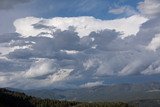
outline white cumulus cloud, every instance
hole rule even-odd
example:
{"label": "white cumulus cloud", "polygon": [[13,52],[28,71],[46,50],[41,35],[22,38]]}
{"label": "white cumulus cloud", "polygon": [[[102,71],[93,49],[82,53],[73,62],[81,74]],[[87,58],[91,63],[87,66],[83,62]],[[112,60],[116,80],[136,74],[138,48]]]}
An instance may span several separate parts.
{"label": "white cumulus cloud", "polygon": [[[28,17],[15,20],[14,25],[16,29],[16,32],[19,33],[25,37],[32,36],[37,36],[38,34],[45,33],[51,33],[57,29],[61,29],[62,31],[66,30],[71,26],[75,27],[75,31],[79,33],[77,34],[81,37],[87,36],[88,35],[93,31],[98,31],[106,29],[116,30],[117,32],[121,32],[122,34],[122,36],[120,37],[124,38],[128,36],[135,35],[137,34],[142,23],[146,22],[147,20],[146,18],[139,15],[133,15],[133,16],[126,18],[117,19],[111,20],[105,20],[97,19],[93,17],[89,17],[85,16],[81,17],[67,17],[63,18],[61,17],[57,17],[50,19],[37,18],[33,17]],[[37,29],[37,28],[33,26],[35,25],[44,26],[42,27]]]}

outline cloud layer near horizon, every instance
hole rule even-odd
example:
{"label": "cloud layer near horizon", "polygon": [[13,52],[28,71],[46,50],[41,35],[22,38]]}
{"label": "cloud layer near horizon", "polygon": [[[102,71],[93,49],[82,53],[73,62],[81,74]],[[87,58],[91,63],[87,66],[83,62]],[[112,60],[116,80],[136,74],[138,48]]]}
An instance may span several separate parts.
{"label": "cloud layer near horizon", "polygon": [[[31,17],[29,17],[18,19],[14,22],[16,29],[16,33],[0,35],[0,83],[1,87],[30,88],[44,88],[48,87],[53,88],[58,87],[62,88],[79,86],[80,87],[90,87],[103,84],[106,77],[136,75],[147,75],[160,74],[160,57],[159,59],[160,51],[160,18],[159,12],[155,11],[160,7],[155,5],[155,3],[159,3],[158,0],[146,0],[140,3],[138,7],[141,15],[134,15],[130,17],[112,20],[102,20],[91,17],[78,17],[64,18],[58,17],[50,19],[46,19]],[[147,12],[149,8],[154,11]]]}

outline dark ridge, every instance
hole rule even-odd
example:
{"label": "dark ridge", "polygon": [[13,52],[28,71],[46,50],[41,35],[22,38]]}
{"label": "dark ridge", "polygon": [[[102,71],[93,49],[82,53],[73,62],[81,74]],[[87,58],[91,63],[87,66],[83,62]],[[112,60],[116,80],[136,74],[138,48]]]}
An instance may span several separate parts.
{"label": "dark ridge", "polygon": [[68,101],[55,100],[47,99],[42,99],[34,97],[28,96],[23,93],[12,91],[9,90],[5,88],[1,88],[0,91],[0,107],[134,107],[126,103],[120,102],[93,102],[95,103],[89,102],[84,102]]}

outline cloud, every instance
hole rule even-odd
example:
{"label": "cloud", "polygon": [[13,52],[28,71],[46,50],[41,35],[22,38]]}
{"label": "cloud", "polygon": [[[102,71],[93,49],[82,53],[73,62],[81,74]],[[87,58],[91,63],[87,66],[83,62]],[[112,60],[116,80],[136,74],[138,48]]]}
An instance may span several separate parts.
{"label": "cloud", "polygon": [[16,27],[16,30],[19,30],[17,32],[24,35],[21,36],[27,36],[25,35],[30,36],[36,36],[42,32],[46,32],[48,31],[41,29],[43,28],[39,29],[34,29],[34,26],[31,25],[34,24],[38,23],[41,19],[32,17],[26,17],[28,18],[24,18],[23,20],[18,20],[14,22],[15,27],[16,26],[23,25],[25,27],[22,27],[22,26],[18,28]]}
{"label": "cloud", "polygon": [[82,85],[80,87],[86,88],[87,87],[88,88],[98,86],[103,85],[103,82],[101,81],[97,81],[95,82],[89,82]]}
{"label": "cloud", "polygon": [[160,72],[160,61],[159,60],[154,62],[150,65],[149,65],[147,69],[142,72],[142,74],[148,75],[159,74]]}
{"label": "cloud", "polygon": [[89,59],[84,62],[83,63],[84,69],[87,70],[91,70],[97,68],[97,66],[100,62],[101,63],[98,59],[94,58],[91,58]]}
{"label": "cloud", "polygon": [[[19,39],[4,43],[11,49],[16,46],[21,47],[26,46],[26,48],[22,48],[13,50],[3,54],[3,58],[5,58],[13,63],[6,62],[5,66],[2,61],[1,66],[1,73],[0,77],[2,77],[1,83],[6,82],[1,86],[9,86],[17,88],[41,88],[45,87],[51,88],[56,87],[63,88],[61,87],[91,86],[102,85],[102,82],[88,83],[88,81],[105,81],[105,78],[115,76],[141,75],[146,75],[145,70],[149,68],[147,67],[157,60],[159,60],[156,54],[158,50],[156,52],[150,51],[146,49],[147,44],[143,47],[135,41],[134,36],[128,37],[130,38],[119,39],[120,33],[113,30],[106,29],[101,31],[96,32],[92,32],[87,36],[80,38],[77,34],[75,30],[66,30],[62,31],[58,29],[52,34],[53,38],[43,36],[39,36],[27,37],[20,36]],[[6,65],[10,65],[12,69],[6,69]],[[152,74],[151,72],[147,74]]]}
{"label": "cloud", "polygon": [[28,48],[24,49],[17,49],[13,50],[10,52],[9,53],[7,56],[8,58],[13,59],[11,58],[16,59],[27,59],[31,57],[32,57],[32,53],[31,53],[30,49],[26,49]]}
{"label": "cloud", "polygon": [[[47,33],[51,34],[53,32],[57,29],[61,29],[62,31],[67,30],[70,26],[75,27],[75,31],[78,32],[79,37],[81,38],[88,35],[93,31],[98,31],[106,29],[116,30],[117,32],[121,32],[122,34],[122,38],[129,36],[134,35],[139,31],[139,26],[140,28],[141,24],[147,21],[147,19],[139,15],[136,15],[126,18],[111,20],[104,20],[96,19],[93,17],[75,17],[67,18],[58,17],[51,19],[45,19],[32,17],[28,17],[15,20],[14,25],[16,29],[16,32],[21,34],[21,35],[25,37],[32,36],[36,36],[41,33]],[[48,26],[50,29],[43,27],[40,29],[36,27],[33,26],[36,24],[40,24],[44,26]],[[95,25],[97,26],[94,26]]]}
{"label": "cloud", "polygon": [[[12,69],[6,69],[6,71],[1,71],[4,69],[1,69],[0,74],[0,81],[1,87],[8,87],[21,88],[26,89],[47,87],[52,88],[59,88],[61,87],[66,88],[67,86],[69,87],[70,85],[64,85],[65,83],[66,82],[70,80],[70,73],[74,70],[72,69],[67,69],[59,68],[59,66],[51,59],[46,59],[43,58],[39,59],[35,59],[38,61],[31,61],[28,63],[33,65],[29,65],[28,68],[22,69],[20,71],[16,71],[21,68],[20,67],[20,63],[23,68],[24,68],[27,63],[28,62],[22,61],[22,65],[20,60],[19,64],[18,62],[17,65],[17,67],[16,70],[14,70],[12,65],[14,64],[15,66],[16,62],[12,63],[12,64],[7,63],[8,67]],[[0,63],[2,64],[1,61]]]}
{"label": "cloud", "polygon": [[138,8],[142,14],[147,16],[148,17],[152,18],[156,17],[160,15],[160,10],[159,12],[160,6],[160,1],[158,0],[144,0],[144,2],[140,2],[138,6]]}
{"label": "cloud", "polygon": [[21,38],[19,34],[15,33],[9,33],[7,34],[0,35],[0,39],[1,37],[0,41],[0,45],[1,53],[0,57],[4,56],[10,53],[15,51],[16,50],[30,49],[32,44],[34,43],[31,41],[23,40],[25,39]]}
{"label": "cloud", "polygon": [[14,60],[2,59],[1,57],[0,62],[0,72],[16,72],[14,71],[19,72],[20,72],[25,70],[29,68],[30,66],[30,61],[24,61]]}
{"label": "cloud", "polygon": [[32,0],[11,0],[13,1],[7,0],[1,0],[0,3],[0,9],[10,9],[14,7],[14,6],[18,4],[30,2]]}
{"label": "cloud", "polygon": [[[149,52],[144,50],[139,50],[142,52],[139,52],[135,50],[128,50],[126,51],[114,51],[104,52],[97,56],[98,59],[100,63],[98,63],[97,67],[94,74],[96,76],[102,77],[109,76],[120,76],[133,75],[137,75],[141,74],[141,72],[147,68],[152,62],[153,61],[155,61],[156,56],[151,52],[150,54]],[[147,60],[147,57],[151,57],[149,58]]]}
{"label": "cloud", "polygon": [[12,40],[18,40],[20,35],[19,34],[15,34],[14,32],[14,34],[12,33],[10,34],[1,34],[0,37],[0,43],[10,42]]}
{"label": "cloud", "polygon": [[52,59],[45,59],[41,58],[43,59],[39,59],[33,63],[28,71],[26,71],[25,76],[28,78],[32,78],[37,77],[44,76],[48,75],[57,71],[58,67],[59,66],[55,63],[57,62]]}
{"label": "cloud", "polygon": [[68,76],[69,78],[71,71],[72,73],[73,69],[59,69],[61,70],[57,70],[59,71],[55,73],[54,74],[49,76],[49,80],[50,78],[52,82],[61,81],[65,80],[65,82]]}
{"label": "cloud", "polygon": [[138,13],[131,7],[129,6],[122,6],[120,7],[112,8],[107,12],[118,15],[119,14],[126,14],[128,16],[134,15]]}
{"label": "cloud", "polygon": [[152,40],[148,45],[146,48],[150,50],[156,51],[159,47],[160,49],[160,34],[156,34],[154,38]]}
{"label": "cloud", "polygon": [[[92,41],[92,47],[96,46],[94,47],[97,49],[103,50],[107,49],[108,44],[113,43],[111,42],[120,36],[122,35],[118,32],[113,31],[115,30],[108,30],[106,29],[102,31],[95,33],[97,32],[92,32],[89,36],[91,37]],[[101,42],[104,41],[106,42]]]}
{"label": "cloud", "polygon": [[154,51],[158,49],[159,47],[159,43],[158,39],[160,31],[159,32],[160,26],[160,22],[159,24],[160,18],[159,20],[160,15],[159,11],[158,11],[160,7],[160,3],[159,0],[145,0],[145,1],[140,3],[138,7],[138,8],[142,15],[144,15],[144,16],[149,18],[149,20],[141,26],[140,31],[137,35],[137,36],[136,40],[140,42],[139,43],[141,42],[142,45],[147,45],[147,47],[149,50],[153,50]]}
{"label": "cloud", "polygon": [[[155,74],[159,74],[159,68],[160,57],[159,59],[160,47],[159,38],[160,30],[159,32],[160,24],[159,13],[149,14],[144,13],[140,10],[142,15],[135,15],[125,18],[118,19],[112,20],[103,20],[97,19],[93,17],[68,17],[64,18],[60,17],[56,17],[51,19],[45,19],[41,18],[29,17],[18,19],[14,23],[16,30],[19,34],[15,33],[9,34],[5,34],[5,37],[1,36],[0,43],[0,82],[1,86],[8,87],[23,88],[27,89],[34,88],[44,88],[85,87],[91,87],[108,83],[109,78],[126,78],[132,76],[137,77],[142,77],[149,76]],[[149,0],[139,3],[140,7],[143,4],[147,6],[146,2]],[[152,5],[154,6],[152,7],[157,9],[160,7]],[[150,18],[148,15],[154,16]],[[138,79],[133,81],[139,81]]]}
{"label": "cloud", "polygon": [[80,1],[76,1],[75,4],[79,4],[77,6],[77,10],[75,11],[80,12],[92,12],[90,11],[98,7],[98,5],[103,5],[101,4],[105,2],[96,0],[91,2],[92,1],[86,0],[78,0]]}

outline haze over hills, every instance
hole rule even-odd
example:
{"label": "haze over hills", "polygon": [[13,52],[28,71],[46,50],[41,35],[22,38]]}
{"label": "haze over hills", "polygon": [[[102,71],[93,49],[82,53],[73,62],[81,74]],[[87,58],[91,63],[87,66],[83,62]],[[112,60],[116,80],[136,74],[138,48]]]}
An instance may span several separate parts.
{"label": "haze over hills", "polygon": [[[13,90],[16,92],[23,92],[28,95],[34,96],[35,97],[44,99],[48,98],[52,100],[59,100],[63,101],[66,100],[70,101],[87,102],[94,102],[92,103],[99,102],[119,102],[119,101],[128,103],[129,105],[133,105],[136,107],[159,107],[160,105],[160,83],[156,82],[150,82],[152,83],[130,84],[121,84],[102,86],[97,86],[85,88],[71,89],[41,89],[25,90],[21,90],[10,88],[8,88],[6,89]],[[120,106],[115,106],[118,107]]]}
{"label": "haze over hills", "polygon": [[[158,82],[153,82],[149,83],[145,83],[129,84],[130,83],[122,84],[109,85],[97,86],[89,87],[85,88],[69,89],[42,89],[24,90],[20,90],[18,91],[23,92],[27,94],[28,95],[34,96],[42,98],[46,98],[63,100],[86,101],[128,101],[140,100],[153,99],[160,99],[160,83]],[[16,90],[14,89],[13,89],[11,90]]]}

